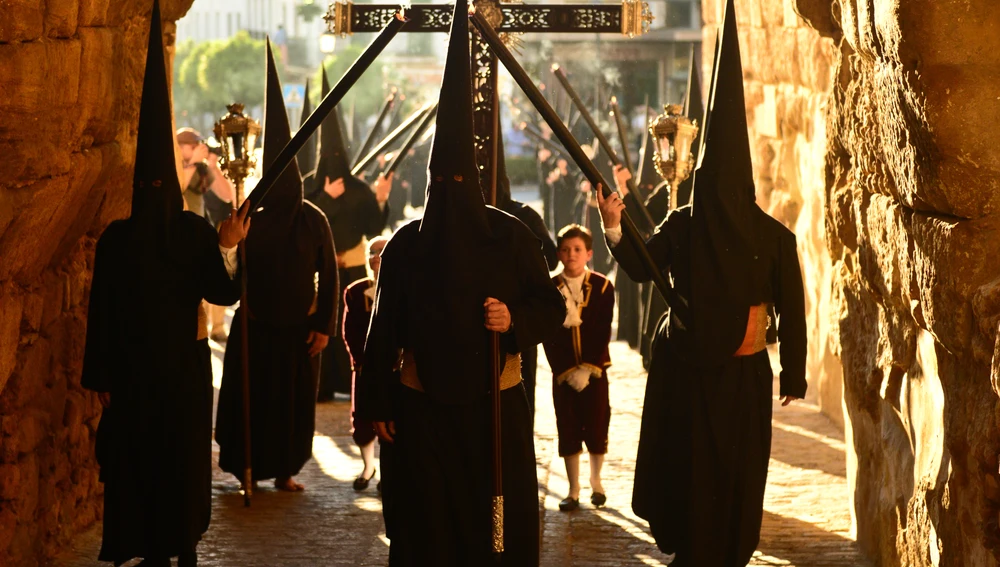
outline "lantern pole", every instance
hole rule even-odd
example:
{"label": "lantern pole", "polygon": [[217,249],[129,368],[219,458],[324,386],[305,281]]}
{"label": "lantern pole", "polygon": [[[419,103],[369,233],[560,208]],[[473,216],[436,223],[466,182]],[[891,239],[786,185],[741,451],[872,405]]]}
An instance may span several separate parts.
{"label": "lantern pole", "polygon": [[[227,106],[229,113],[217,122],[214,128],[214,134],[223,147],[221,170],[235,184],[236,194],[234,208],[243,206],[245,199],[243,188],[245,180],[256,166],[256,161],[252,154],[255,142],[261,131],[260,123],[243,114],[244,105],[238,103]],[[249,340],[248,333],[249,317],[247,297],[248,276],[246,260],[246,239],[238,244],[241,280],[240,321],[242,408],[243,439],[244,445],[244,469],[242,479],[245,506],[250,507],[253,488],[251,449],[249,357]]]}

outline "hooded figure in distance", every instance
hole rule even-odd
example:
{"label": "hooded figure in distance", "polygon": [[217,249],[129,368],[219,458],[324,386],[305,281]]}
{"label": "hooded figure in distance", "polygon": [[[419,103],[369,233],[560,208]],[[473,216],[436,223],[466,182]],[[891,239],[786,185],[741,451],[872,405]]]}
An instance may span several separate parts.
{"label": "hooded figure in distance", "polygon": [[[324,351],[321,362],[319,401],[332,401],[335,392],[351,392],[351,359],[343,339],[339,332],[343,324],[343,292],[352,282],[367,278],[367,241],[382,233],[388,218],[388,191],[384,191],[386,181],[380,177],[376,183],[384,194],[379,195],[365,182],[352,175],[341,123],[338,112],[330,112],[321,125],[320,156],[309,199],[327,216],[337,252],[337,262],[340,285],[338,296],[340,319],[337,323],[337,336]],[[322,89],[324,98],[330,89],[324,67],[322,71]]]}
{"label": "hooded figure in distance", "polygon": [[[130,218],[112,222],[98,240],[90,295],[82,386],[98,393],[104,409],[97,434],[96,449],[104,491],[103,540],[99,559],[119,565],[140,556],[144,566],[169,567],[171,557],[179,557],[180,567],[196,565],[195,546],[208,528],[211,512],[211,421],[213,396],[211,356],[207,339],[197,340],[199,306],[203,298],[217,305],[231,305],[240,298],[240,288],[233,278],[237,269],[235,249],[246,233],[246,223],[235,213],[220,225],[219,233],[204,219],[183,209],[183,199],[175,165],[172,121],[158,2],[153,4],[140,110]],[[134,308],[143,308],[142,323],[136,328]]]}
{"label": "hooded figure in distance", "polygon": [[503,565],[530,567],[539,565],[539,531],[532,420],[521,378],[519,353],[534,346],[558,329],[566,316],[564,302],[549,278],[539,241],[524,224],[508,214],[485,205],[475,159],[467,1],[456,3],[430,161],[423,218],[400,227],[383,250],[375,303],[355,405],[356,416],[373,421],[381,439],[393,442],[393,468],[406,474],[394,475],[392,521],[406,527],[392,535],[389,562],[391,566],[462,566],[491,564],[491,456],[490,331],[501,332],[502,481],[505,508]]}
{"label": "hooded figure in distance", "polygon": [[[246,241],[247,303],[239,308],[249,310],[248,345],[250,392],[251,455],[253,479],[274,479],[279,490],[298,491],[304,488],[292,479],[311,456],[315,417],[318,355],[335,333],[338,285],[335,250],[327,221],[321,210],[303,199],[302,180],[294,159],[264,198],[248,197],[258,208],[254,215],[255,233]],[[244,356],[241,339],[227,342],[216,424],[216,439],[220,446],[220,468],[241,480],[244,468],[242,365]],[[263,167],[266,172],[290,137],[290,129],[272,54],[268,44],[265,106]],[[233,319],[231,337],[241,336],[243,320],[239,309]]]}
{"label": "hooded figure in distance", "polygon": [[[780,393],[784,405],[805,395],[806,337],[803,288],[794,234],[756,205],[743,93],[743,80],[733,2],[729,0],[717,53],[700,163],[695,173],[692,204],[673,210],[646,245],[658,268],[669,270],[677,298],[657,331],[644,401],[632,506],[637,515],[647,520],[660,551],[675,554],[674,567],[728,567],[747,564],[758,544],[770,450],[773,375],[765,347],[769,305],[775,307],[781,366]],[[613,195],[601,200],[605,234],[620,265],[637,281],[651,280],[630,243],[621,239],[621,200]]]}

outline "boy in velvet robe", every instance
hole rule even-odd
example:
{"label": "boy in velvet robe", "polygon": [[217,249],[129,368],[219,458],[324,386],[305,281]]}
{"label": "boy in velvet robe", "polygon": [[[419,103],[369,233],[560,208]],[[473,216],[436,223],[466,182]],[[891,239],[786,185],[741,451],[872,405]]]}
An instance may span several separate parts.
{"label": "boy in velvet robe", "polygon": [[609,389],[606,369],[611,365],[609,347],[615,299],[615,288],[604,275],[588,270],[586,266],[593,254],[592,237],[587,229],[578,225],[568,225],[558,235],[559,257],[565,269],[553,279],[565,301],[567,312],[562,329],[543,343],[546,355],[553,373],[553,398],[557,423],[559,455],[564,458],[571,492],[560,504],[560,510],[569,511],[578,508],[580,495],[579,472],[580,453],[585,442],[590,455],[592,502],[595,506],[604,505],[606,498],[600,475],[608,444],[608,433],[610,418]]}

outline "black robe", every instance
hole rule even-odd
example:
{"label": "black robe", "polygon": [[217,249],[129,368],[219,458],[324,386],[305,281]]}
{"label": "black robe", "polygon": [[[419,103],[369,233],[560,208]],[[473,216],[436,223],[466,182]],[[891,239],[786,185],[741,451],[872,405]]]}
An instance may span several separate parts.
{"label": "black robe", "polygon": [[[272,241],[260,244],[275,246],[269,255],[273,264],[263,268],[253,261],[251,249],[256,242],[248,241],[248,275],[251,454],[254,479],[284,478],[296,475],[311,456],[317,391],[317,360],[308,355],[307,336],[311,330],[329,335],[333,343],[338,286],[335,254],[328,224],[322,212],[310,203],[303,203],[286,240],[283,234],[259,235]],[[245,462],[242,411],[242,309],[242,305],[235,315],[226,350],[216,425],[216,439],[220,446],[220,469],[241,479]],[[316,313],[308,314],[315,293]],[[318,291],[314,291],[314,275],[318,272]],[[255,225],[252,230],[262,231],[264,227]]]}
{"label": "black robe", "polygon": [[[381,234],[388,220],[391,207],[387,204],[384,208],[380,209],[372,189],[363,182],[351,177],[345,177],[345,193],[334,200],[321,187],[308,198],[326,215],[333,236],[334,246],[338,253],[343,253],[357,246],[365,238],[372,238]],[[366,265],[349,267],[340,267],[338,277],[342,288],[337,290],[340,317],[327,348],[323,351],[320,361],[320,376],[319,399],[324,401],[332,399],[335,392],[349,393],[351,389],[351,360],[342,340],[332,340],[339,335],[344,319],[343,290],[354,281],[367,277]]]}
{"label": "black robe", "polygon": [[[103,412],[97,434],[97,458],[101,468],[100,479],[105,485],[103,541],[99,560],[119,561],[137,557],[170,557],[193,551],[209,524],[211,509],[212,368],[207,340],[197,340],[199,303],[204,299],[218,305],[231,305],[240,298],[239,284],[230,278],[221,255],[215,230],[203,219],[187,211],[171,224],[167,258],[155,259],[155,252],[136,248],[135,220],[116,221],[109,225],[97,243],[89,306],[82,386],[97,392],[111,392],[111,405]],[[135,309],[144,311],[136,327]]]}
{"label": "black robe", "polygon": [[[690,330],[696,325],[713,325],[713,321],[683,321],[674,313],[659,327],[645,394],[632,505],[636,514],[647,520],[661,550],[678,553],[676,567],[726,567],[747,564],[758,543],[771,439],[772,373],[766,350],[753,355],[713,362],[694,358]],[[781,394],[803,398],[806,388],[805,372],[806,338],[803,290],[794,233],[756,208],[756,259],[754,268],[767,302],[773,304],[777,313],[781,363]],[[690,237],[691,207],[674,210],[648,243],[650,253],[659,267],[669,268],[678,295],[689,299],[692,290]],[[638,282],[651,279],[631,245],[624,241],[612,249],[620,265]]]}
{"label": "black robe", "polygon": [[[616,304],[618,309],[617,340],[626,341],[632,349],[639,349],[642,332],[644,304],[642,300],[642,291],[639,283],[631,280],[625,270],[617,269],[615,277],[615,285],[617,296]],[[629,210],[633,211],[632,217],[638,226],[647,226],[648,222],[639,210],[635,194],[629,193],[623,200]],[[598,238],[594,244],[595,251],[601,250],[611,256],[604,239]],[[602,226],[599,222],[594,234],[601,234]],[[651,234],[656,226],[650,226],[646,229]],[[599,213],[595,216],[600,217]]]}
{"label": "black robe", "polygon": [[[400,351],[417,345],[422,328],[407,328],[417,302],[446,302],[451,298],[416,296],[409,280],[422,266],[415,253],[420,223],[415,221],[401,227],[383,250],[375,311],[367,340],[361,385],[356,394],[356,412],[362,418],[374,421],[396,421],[393,470],[406,472],[395,477],[393,520],[403,526],[391,540],[390,566],[458,566],[490,564],[490,401],[486,376],[423,376],[421,380],[428,394],[400,385],[394,369]],[[512,330],[501,337],[503,351],[514,354],[540,342],[560,326],[565,316],[564,302],[549,278],[538,241],[521,222],[491,207],[487,216],[497,241],[505,243],[513,269],[503,272],[505,281],[495,283],[491,293],[509,306],[513,322]],[[502,391],[502,447],[505,520],[503,565],[530,567],[539,563],[539,531],[536,477],[531,416],[522,385]],[[480,393],[453,403],[441,399],[451,397],[455,381],[474,384],[481,379]],[[415,351],[418,368],[422,357],[438,355]],[[442,343],[438,348],[447,351],[451,346]],[[434,381],[437,390],[427,387]]]}
{"label": "black robe", "polygon": [[[558,253],[555,243],[548,231],[541,216],[529,206],[517,201],[512,200],[502,209],[526,225],[541,243],[543,255],[549,271],[554,270],[558,264]],[[532,417],[534,414],[538,348],[537,345],[524,349],[521,354],[522,358],[521,373],[527,395]]]}
{"label": "black robe", "polygon": [[[643,309],[641,330],[642,334],[639,350],[642,357],[644,369],[648,370],[652,351],[652,346],[660,320],[668,308],[662,297],[651,284],[645,284],[643,288],[642,301]],[[647,198],[645,204],[654,222],[658,225],[665,220],[669,211],[670,197],[669,187],[664,181],[654,188]]]}

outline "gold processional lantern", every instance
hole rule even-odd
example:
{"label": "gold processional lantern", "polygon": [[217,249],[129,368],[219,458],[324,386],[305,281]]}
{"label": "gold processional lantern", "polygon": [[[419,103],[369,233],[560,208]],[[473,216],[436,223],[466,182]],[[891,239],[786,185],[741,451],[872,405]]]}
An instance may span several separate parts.
{"label": "gold processional lantern", "polygon": [[664,112],[650,122],[649,131],[655,144],[654,163],[657,172],[671,186],[671,208],[677,208],[676,187],[691,175],[695,164],[690,150],[699,130],[698,123],[683,115],[682,105],[671,104],[664,106]]}
{"label": "gold processional lantern", "polygon": [[244,105],[240,103],[235,103],[227,106],[228,113],[215,123],[214,130],[214,135],[221,145],[222,149],[220,168],[236,187],[237,197],[237,205],[242,203],[244,198],[243,191],[243,183],[256,166],[256,160],[252,154],[261,131],[261,126],[256,120],[243,114]]}

